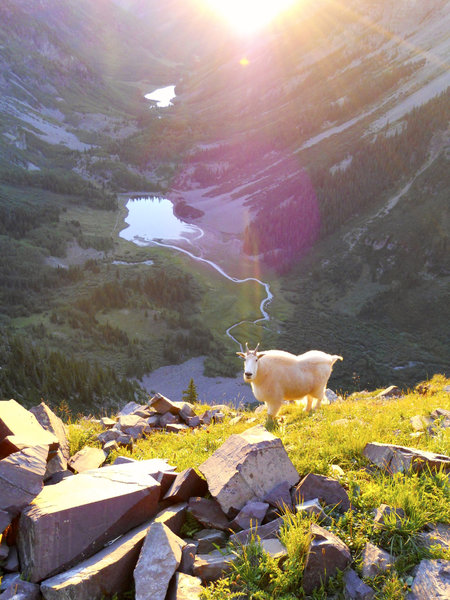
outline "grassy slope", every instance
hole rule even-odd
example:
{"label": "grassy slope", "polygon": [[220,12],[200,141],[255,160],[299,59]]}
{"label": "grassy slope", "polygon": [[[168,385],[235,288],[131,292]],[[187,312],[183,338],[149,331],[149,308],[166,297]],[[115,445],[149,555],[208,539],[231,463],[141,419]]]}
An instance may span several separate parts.
{"label": "grassy slope", "polygon": [[[408,392],[401,399],[385,400],[375,398],[376,392],[348,396],[341,402],[327,406],[307,417],[298,407],[288,406],[282,412],[279,427],[274,433],[280,437],[301,478],[310,472],[334,477],[332,465],[339,465],[345,473],[341,480],[353,503],[353,509],[343,517],[327,509],[331,519],[328,527],[349,545],[352,553],[353,566],[360,574],[362,549],[369,540],[397,557],[396,568],[367,582],[378,591],[378,598],[397,600],[404,598],[411,581],[409,572],[423,557],[450,558],[447,551],[437,548],[427,551],[418,545],[417,535],[427,523],[443,522],[450,523],[450,494],[448,479],[445,475],[425,472],[420,475],[398,474],[392,477],[369,467],[361,452],[366,444],[373,441],[410,446],[442,454],[450,454],[450,430],[441,428],[435,436],[424,435],[412,437],[411,416],[428,415],[436,408],[450,409],[448,387],[450,380],[437,375],[431,380]],[[227,595],[225,591],[243,591],[249,598],[268,600],[296,600],[304,597],[301,587],[301,566],[305,553],[298,548],[306,547],[308,518],[289,517],[282,538],[291,556],[280,571],[255,548],[243,554],[231,576],[207,591],[207,598],[219,600]],[[196,468],[218,448],[231,435],[264,422],[264,416],[246,412],[238,424],[230,424],[230,416],[221,424],[183,434],[156,433],[149,438],[137,442],[132,452],[121,450],[120,454],[129,455],[136,459],[165,458],[180,471],[189,467]],[[373,528],[373,511],[382,503],[403,508],[406,516],[399,527],[389,525],[383,530]],[[72,453],[87,443],[93,443],[98,429],[97,425],[82,420],[70,423]],[[337,578],[313,597],[326,599],[333,591],[343,598],[341,578]],[[258,565],[260,578],[253,578],[251,564]],[[199,414],[205,407],[196,407]]]}

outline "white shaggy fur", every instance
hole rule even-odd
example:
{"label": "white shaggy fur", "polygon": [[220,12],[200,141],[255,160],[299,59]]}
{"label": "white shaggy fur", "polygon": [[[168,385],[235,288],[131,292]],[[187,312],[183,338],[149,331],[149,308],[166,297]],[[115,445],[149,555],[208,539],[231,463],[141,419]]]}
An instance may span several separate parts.
{"label": "white shaggy fur", "polygon": [[281,350],[270,350],[262,352],[257,352],[257,347],[254,351],[247,348],[246,353],[238,352],[237,354],[245,359],[244,368],[244,381],[250,383],[255,397],[258,401],[263,402],[267,405],[269,417],[275,417],[284,401],[292,402],[306,397],[306,411],[311,411],[313,399],[317,400],[316,408],[319,408],[323,399],[327,383],[332,371],[333,364],[338,360],[343,360],[341,356],[328,354],[320,351],[313,350],[297,356]]}

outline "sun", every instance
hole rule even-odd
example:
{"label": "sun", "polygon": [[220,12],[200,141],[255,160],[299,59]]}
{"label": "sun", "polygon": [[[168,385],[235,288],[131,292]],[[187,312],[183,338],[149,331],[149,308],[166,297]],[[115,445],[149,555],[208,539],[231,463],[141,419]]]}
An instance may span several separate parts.
{"label": "sun", "polygon": [[213,9],[213,10],[226,19],[234,30],[238,33],[244,35],[250,35],[261,29],[269,23],[279,14],[283,12],[299,0],[205,0]]}

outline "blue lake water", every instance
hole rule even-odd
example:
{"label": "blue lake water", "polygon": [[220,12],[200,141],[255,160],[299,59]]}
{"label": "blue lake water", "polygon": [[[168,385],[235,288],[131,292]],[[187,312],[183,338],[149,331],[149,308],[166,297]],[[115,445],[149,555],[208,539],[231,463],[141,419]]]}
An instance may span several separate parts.
{"label": "blue lake water", "polygon": [[186,223],[175,216],[173,210],[173,204],[169,199],[154,197],[144,197],[128,200],[126,207],[129,211],[125,221],[129,226],[120,232],[120,237],[133,242],[139,245],[146,245],[155,240],[167,240],[176,241],[181,239],[190,241],[191,239],[200,237],[203,233],[199,227]]}

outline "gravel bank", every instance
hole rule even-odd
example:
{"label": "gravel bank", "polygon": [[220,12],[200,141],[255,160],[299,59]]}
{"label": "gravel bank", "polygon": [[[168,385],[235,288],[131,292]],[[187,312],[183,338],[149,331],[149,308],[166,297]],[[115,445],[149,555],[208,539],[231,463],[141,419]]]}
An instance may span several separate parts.
{"label": "gravel bank", "polygon": [[200,402],[211,404],[231,404],[236,406],[242,403],[255,401],[250,386],[244,383],[241,375],[235,378],[221,377],[212,378],[204,376],[203,371],[205,357],[195,357],[182,364],[162,367],[143,377],[140,382],[143,388],[150,394],[158,392],[174,401],[181,401],[183,390],[187,389],[191,376],[194,380]]}

